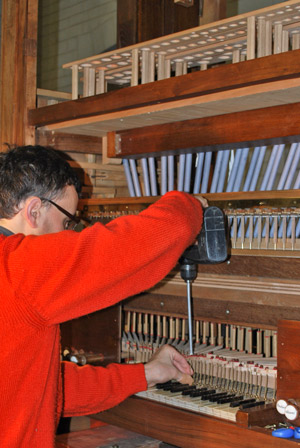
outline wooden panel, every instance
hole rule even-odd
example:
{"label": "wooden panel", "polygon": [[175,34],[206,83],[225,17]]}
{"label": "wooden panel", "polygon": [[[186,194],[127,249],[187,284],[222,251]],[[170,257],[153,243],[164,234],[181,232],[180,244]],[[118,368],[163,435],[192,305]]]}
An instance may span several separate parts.
{"label": "wooden panel", "polygon": [[[294,103],[266,108],[190,120],[121,131],[114,135],[117,143],[114,147],[109,146],[108,151],[109,157],[121,157],[154,154],[159,154],[164,151],[180,152],[183,148],[192,148],[204,150],[240,148],[249,146],[262,145],[266,143],[271,144],[287,142],[296,142],[300,140],[300,124],[298,119],[300,111],[300,103]],[[107,142],[113,142],[111,136]]]}
{"label": "wooden panel", "polygon": [[[176,5],[173,0],[164,0],[164,35],[172,34],[180,31],[195,27],[199,25],[199,6],[200,0],[194,0],[192,6],[187,7],[183,7],[180,5]],[[214,20],[218,20],[224,17],[218,15]]]}
{"label": "wooden panel", "polygon": [[36,144],[44,146],[49,146],[53,147],[58,150],[64,151],[84,153],[89,154],[102,154],[102,138],[90,136],[69,134],[52,132],[38,129],[36,132]]}
{"label": "wooden panel", "polygon": [[285,321],[279,321],[278,328],[278,365],[277,388],[277,397],[289,399],[290,398],[300,399],[300,355],[299,357],[300,349],[300,322],[295,320]]}
{"label": "wooden panel", "polygon": [[120,308],[118,305],[66,322],[61,325],[61,345],[63,350],[66,347],[73,347],[78,350],[82,350],[88,353],[91,352],[100,355],[103,360],[100,365],[106,365],[112,362],[120,362],[120,331],[121,326],[120,321]]}
{"label": "wooden panel", "polygon": [[137,11],[138,5],[136,0],[117,0],[117,47],[120,48],[135,44],[137,41],[137,30],[138,26],[137,19]]}
{"label": "wooden panel", "polygon": [[164,6],[165,0],[160,1],[154,0],[151,1],[147,0],[138,0],[138,21],[137,40],[135,43],[147,41],[167,34],[164,29],[164,22],[165,18],[164,13]]}
{"label": "wooden panel", "polygon": [[[144,434],[175,445],[179,447],[190,448],[226,448],[241,447],[246,448],[269,447],[267,448],[294,446],[293,442],[284,440],[284,445],[280,439],[271,436],[271,431],[256,427],[250,429],[222,420],[208,417],[198,414],[174,408],[138,398],[132,397],[111,410],[96,415],[100,420]],[[272,414],[270,420],[268,423],[272,423]]]}
{"label": "wooden panel", "polygon": [[269,82],[298,78],[300,74],[300,49],[282,54],[274,55],[258,59],[254,61],[248,61],[226,66],[221,66],[205,72],[198,71],[189,74],[155,82],[121,89],[116,91],[94,96],[31,110],[29,114],[29,124],[35,126],[44,126],[52,123],[71,122],[75,125],[75,120],[84,118],[88,120],[106,115],[105,119],[108,119],[107,115],[121,111],[123,115],[130,109],[135,109],[138,114],[138,108],[143,108],[150,105],[159,105],[165,103],[198,97],[222,91]]}
{"label": "wooden panel", "polygon": [[[250,326],[254,328],[277,329],[278,320],[283,319],[300,319],[300,310],[289,306],[280,307],[273,304],[269,304],[262,305],[255,303],[244,303],[239,301],[211,299],[201,298],[201,300],[193,298],[193,318],[210,322],[225,323],[246,326]],[[124,301],[124,310],[133,311],[144,313],[163,315],[185,318],[187,317],[187,301],[186,296],[177,296],[154,294],[144,294]]]}
{"label": "wooden panel", "polygon": [[2,0],[2,15],[1,19],[2,33],[2,39],[1,46],[2,50],[1,69],[1,124],[0,145],[3,150],[7,149],[6,144],[15,145],[32,144],[34,141],[34,128],[28,126],[27,119],[27,110],[35,107],[36,91],[36,69],[37,47],[37,28],[38,0]]}

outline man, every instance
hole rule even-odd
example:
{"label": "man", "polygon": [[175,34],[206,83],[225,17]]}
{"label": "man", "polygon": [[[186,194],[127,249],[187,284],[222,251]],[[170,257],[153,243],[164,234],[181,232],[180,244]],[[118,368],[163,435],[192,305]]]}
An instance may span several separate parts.
{"label": "man", "polygon": [[53,447],[56,427],[61,414],[65,416],[86,415],[112,407],[127,397],[156,383],[174,379],[182,380],[183,375],[191,375],[192,371],[184,358],[169,346],[158,352],[148,364],[126,365],[112,364],[106,368],[87,366],[81,367],[69,362],[60,363],[60,323],[112,305],[125,298],[150,288],[164,277],[176,263],[185,248],[193,242],[201,227],[202,217],[201,203],[187,194],[176,192],[169,193],[138,215],[119,218],[104,226],[98,222],[78,233],[70,230],[80,191],[79,181],[67,162],[57,153],[49,148],[28,146],[13,149],[0,155],[0,271],[2,292],[0,302],[1,342],[2,355],[0,387],[1,395],[1,448]]}

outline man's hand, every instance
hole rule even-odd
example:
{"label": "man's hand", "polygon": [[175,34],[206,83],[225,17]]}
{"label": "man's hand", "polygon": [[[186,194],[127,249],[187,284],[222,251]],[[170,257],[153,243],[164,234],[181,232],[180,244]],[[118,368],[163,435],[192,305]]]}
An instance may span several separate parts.
{"label": "man's hand", "polygon": [[194,372],[185,359],[175,348],[168,345],[165,345],[158,349],[149,362],[145,366],[145,374],[148,385],[148,387],[151,387],[158,383],[163,383],[173,379],[185,384],[192,384],[193,380],[191,376]]}
{"label": "man's hand", "polygon": [[195,197],[194,195],[195,199],[199,200],[199,201],[201,204],[203,208],[207,208],[208,207],[208,203],[207,199],[203,198],[205,197],[199,196],[196,195]]}

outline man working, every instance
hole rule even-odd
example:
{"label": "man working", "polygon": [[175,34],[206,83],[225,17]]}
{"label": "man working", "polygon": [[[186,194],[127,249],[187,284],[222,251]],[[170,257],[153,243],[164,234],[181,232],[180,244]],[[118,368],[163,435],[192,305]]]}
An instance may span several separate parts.
{"label": "man working", "polygon": [[187,246],[192,244],[200,230],[202,221],[202,207],[199,201],[184,193],[170,192],[138,215],[121,217],[104,226],[99,222],[79,233],[70,230],[80,191],[79,181],[67,162],[55,151],[48,148],[27,146],[13,149],[0,154],[0,268],[2,294],[0,300],[1,344],[2,356],[0,385],[1,397],[1,448],[53,447],[56,428],[60,416],[74,416],[95,413],[116,405],[127,397],[152,385],[172,379],[181,380],[183,375],[191,375],[192,371],[183,357],[172,346],[161,349],[148,364],[126,365],[112,364],[106,368],[87,366],[81,367],[69,362],[60,363],[60,337],[59,324],[109,306],[152,287],[172,269]]}

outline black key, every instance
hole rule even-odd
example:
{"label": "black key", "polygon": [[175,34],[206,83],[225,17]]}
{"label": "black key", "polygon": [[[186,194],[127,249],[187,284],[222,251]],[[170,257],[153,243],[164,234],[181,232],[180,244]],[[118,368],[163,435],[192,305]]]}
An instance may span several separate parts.
{"label": "black key", "polygon": [[171,381],[167,381],[169,382],[161,383],[156,384],[156,388],[159,389],[164,389],[162,388],[169,386],[167,385],[175,384],[175,383]]}
{"label": "black key", "polygon": [[219,404],[231,403],[238,400],[242,400],[243,398],[243,396],[229,395],[229,396],[222,398],[216,402]]}
{"label": "black key", "polygon": [[235,401],[230,404],[230,407],[236,407],[242,405],[240,404],[253,403],[257,400],[253,398],[254,399],[247,399],[243,400]]}
{"label": "black key", "polygon": [[187,390],[190,386],[186,384],[185,385],[179,384],[181,385],[177,385],[171,388],[170,391],[172,393],[183,392],[181,391]]}
{"label": "black key", "polygon": [[[200,397],[206,393],[208,392],[207,388],[205,388],[203,389],[195,390],[195,391],[191,393],[191,397]],[[215,393],[215,390],[214,391]]]}
{"label": "black key", "polygon": [[247,403],[240,405],[240,410],[241,410],[254,407],[265,404],[265,401],[258,401],[260,402],[248,403]]}
{"label": "black key", "polygon": [[213,402],[217,402],[218,400],[227,396],[227,393],[217,393],[215,394],[209,398],[209,401]]}
{"label": "black key", "polygon": [[177,387],[181,386],[181,383],[173,383],[171,382],[170,384],[166,384],[163,388],[162,386],[162,390],[166,391],[173,390]]}
{"label": "black key", "polygon": [[214,391],[210,393],[209,392],[205,394],[204,393],[201,397],[202,400],[209,400],[209,398],[210,398],[217,392],[215,391]]}
{"label": "black key", "polygon": [[182,390],[182,395],[185,396],[191,395],[191,391],[192,392],[196,390],[196,386],[190,386],[189,388],[183,391]]}

